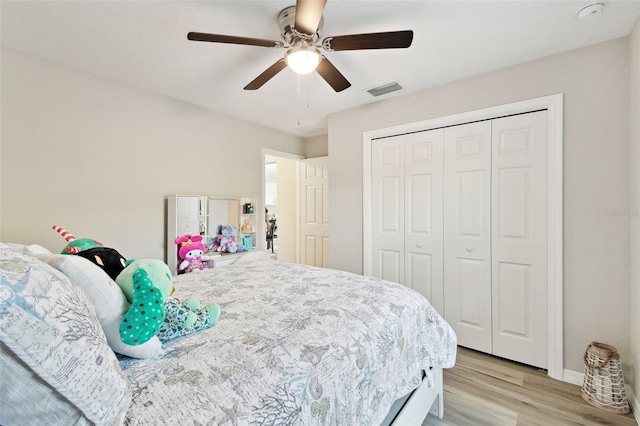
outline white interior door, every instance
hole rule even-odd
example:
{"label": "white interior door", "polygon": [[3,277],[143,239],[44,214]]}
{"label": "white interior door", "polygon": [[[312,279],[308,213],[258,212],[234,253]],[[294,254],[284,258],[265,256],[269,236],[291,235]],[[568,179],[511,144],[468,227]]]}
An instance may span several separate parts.
{"label": "white interior door", "polygon": [[405,178],[404,165],[404,136],[396,136],[372,141],[372,153],[371,166],[372,170],[371,183],[371,235],[372,239],[371,258],[371,272],[373,276],[399,283],[404,283],[404,220],[404,200],[405,196],[404,183]]}
{"label": "white interior door", "polygon": [[300,245],[300,262],[311,266],[328,267],[329,257],[329,217],[328,213],[329,179],[328,157],[321,157],[300,161],[300,234],[301,238]]}
{"label": "white interior door", "polygon": [[547,368],[547,275],[546,254],[547,216],[546,164],[547,150],[547,110],[497,119],[492,121],[492,220],[493,350],[493,354],[542,368]]}
{"label": "white interior door", "polygon": [[491,219],[490,215],[491,201],[490,195],[491,167],[491,121],[483,121],[444,129],[444,273],[446,280],[444,293],[445,317],[455,331],[460,345],[485,352],[491,353],[492,348],[491,333]]}
{"label": "white interior door", "polygon": [[404,135],[404,257],[404,284],[416,290],[426,297],[439,313],[444,313],[443,273],[443,129],[439,129]]}

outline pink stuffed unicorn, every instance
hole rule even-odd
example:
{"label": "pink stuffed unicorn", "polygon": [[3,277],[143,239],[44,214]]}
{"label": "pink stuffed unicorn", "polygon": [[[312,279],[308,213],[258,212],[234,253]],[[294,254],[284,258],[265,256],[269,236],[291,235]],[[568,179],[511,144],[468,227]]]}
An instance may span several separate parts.
{"label": "pink stuffed unicorn", "polygon": [[207,268],[207,261],[211,258],[205,254],[205,246],[202,240],[202,236],[185,234],[185,235],[177,237],[174,242],[178,247],[178,256],[181,261],[178,266],[178,270],[187,273],[197,270],[201,270]]}

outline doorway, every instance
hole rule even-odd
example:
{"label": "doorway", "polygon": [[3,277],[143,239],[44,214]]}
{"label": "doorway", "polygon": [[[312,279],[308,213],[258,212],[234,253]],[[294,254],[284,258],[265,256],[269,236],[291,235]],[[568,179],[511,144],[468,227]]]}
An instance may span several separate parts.
{"label": "doorway", "polygon": [[298,239],[298,181],[297,176],[299,166],[298,162],[303,158],[282,153],[270,153],[264,155],[264,192],[265,210],[263,244],[266,249],[271,252],[272,258],[288,262],[297,263]]}
{"label": "doorway", "polygon": [[273,259],[294,263],[302,263],[320,267],[328,267],[328,157],[323,157],[308,159],[293,154],[263,149],[263,186],[264,204],[260,211],[264,209],[265,215],[262,226],[264,233],[259,247],[269,250]]}

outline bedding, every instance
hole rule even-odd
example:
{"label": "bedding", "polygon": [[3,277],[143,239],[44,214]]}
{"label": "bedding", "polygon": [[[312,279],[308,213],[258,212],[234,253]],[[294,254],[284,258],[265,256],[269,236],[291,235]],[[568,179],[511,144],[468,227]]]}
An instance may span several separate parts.
{"label": "bedding", "polygon": [[151,359],[119,358],[121,368],[129,380],[133,398],[124,422],[131,425],[160,424],[305,424],[377,425],[382,422],[394,400],[410,392],[421,383],[423,371],[433,367],[449,368],[455,364],[456,334],[422,295],[399,284],[344,272],[275,261],[257,260],[253,262],[195,272],[175,277],[176,296],[181,299],[194,295],[204,303],[217,302],[221,307],[221,316],[216,327],[165,344],[163,354]]}
{"label": "bedding", "polygon": [[88,296],[64,274],[32,256],[47,251],[34,250],[35,246],[19,247],[0,243],[0,369],[0,424],[7,426],[23,424],[91,424],[104,425],[121,423],[132,399],[129,384],[121,370],[116,357],[108,345],[92,303]]}
{"label": "bedding", "polygon": [[161,352],[162,344],[158,338],[154,337],[143,344],[135,346],[127,345],[121,340],[119,328],[123,313],[127,312],[130,306],[122,290],[104,270],[89,260],[80,256],[49,253],[34,253],[35,257],[60,271],[85,292],[91,301],[94,307],[108,344],[114,352],[136,358],[150,358]]}

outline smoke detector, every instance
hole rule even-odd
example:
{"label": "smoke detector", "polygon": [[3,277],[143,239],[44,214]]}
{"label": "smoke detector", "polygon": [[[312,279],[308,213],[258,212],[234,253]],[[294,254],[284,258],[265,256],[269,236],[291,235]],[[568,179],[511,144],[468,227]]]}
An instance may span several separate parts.
{"label": "smoke detector", "polygon": [[577,13],[578,18],[582,20],[589,17],[602,12],[604,9],[604,3],[598,2],[597,3],[593,3],[586,6],[580,9]]}

